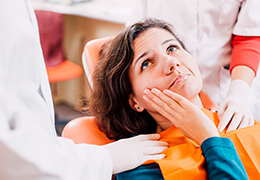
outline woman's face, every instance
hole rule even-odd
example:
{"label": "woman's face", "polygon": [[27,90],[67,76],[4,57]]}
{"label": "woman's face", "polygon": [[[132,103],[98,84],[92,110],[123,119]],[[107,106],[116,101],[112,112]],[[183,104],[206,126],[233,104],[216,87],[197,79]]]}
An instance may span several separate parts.
{"label": "woman's face", "polygon": [[160,90],[168,89],[183,96],[192,102],[194,98],[198,98],[198,94],[202,88],[202,79],[197,64],[191,55],[183,49],[179,42],[174,37],[174,36],[167,31],[159,28],[151,28],[143,33],[133,41],[134,51],[134,58],[129,70],[129,76],[133,91],[134,94],[131,94],[132,107],[139,112],[145,109],[152,115],[153,113],[157,113],[143,98],[145,88],[148,89],[156,88]]}

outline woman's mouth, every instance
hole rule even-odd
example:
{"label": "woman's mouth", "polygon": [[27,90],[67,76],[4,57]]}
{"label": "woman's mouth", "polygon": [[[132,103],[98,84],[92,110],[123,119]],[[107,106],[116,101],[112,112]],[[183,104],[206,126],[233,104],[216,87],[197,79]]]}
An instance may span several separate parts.
{"label": "woman's mouth", "polygon": [[191,75],[189,74],[188,74],[182,73],[184,74],[180,74],[178,75],[170,86],[170,88],[174,85],[186,79]]}

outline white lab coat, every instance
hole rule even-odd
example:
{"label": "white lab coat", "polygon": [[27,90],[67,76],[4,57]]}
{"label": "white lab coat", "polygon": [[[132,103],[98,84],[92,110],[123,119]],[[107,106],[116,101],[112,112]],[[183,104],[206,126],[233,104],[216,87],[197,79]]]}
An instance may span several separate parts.
{"label": "white lab coat", "polygon": [[38,29],[35,16],[29,0],[1,0],[0,3],[0,163],[0,180],[11,180],[15,179],[24,180],[38,180],[42,179],[55,180],[82,180],[86,179],[91,180],[100,180],[111,179],[112,169],[112,160],[108,152],[103,147],[83,144],[75,145],[72,140],[67,139],[56,136],[54,125],[54,115],[52,99],[39,40]]}
{"label": "white lab coat", "polygon": [[[131,20],[126,24],[128,25],[136,21],[142,20],[144,18],[150,17],[164,20],[174,25],[175,30],[197,62],[202,74],[204,85],[204,90],[212,99],[215,103],[219,104],[226,96],[229,86],[231,80],[229,71],[223,67],[230,64],[231,54],[231,40],[232,34],[246,36],[260,36],[260,0],[136,0],[133,10],[133,14]],[[260,121],[260,70],[258,70],[258,76],[255,78],[251,87],[248,103],[249,107],[253,113],[256,120]],[[239,13],[239,8],[241,9]]]}

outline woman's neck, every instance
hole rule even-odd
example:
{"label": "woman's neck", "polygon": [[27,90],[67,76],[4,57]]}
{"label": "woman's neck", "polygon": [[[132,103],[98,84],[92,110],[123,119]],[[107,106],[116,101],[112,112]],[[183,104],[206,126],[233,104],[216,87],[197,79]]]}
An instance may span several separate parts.
{"label": "woman's neck", "polygon": [[197,96],[195,96],[192,100],[188,100],[195,105],[200,109],[204,108],[203,107],[203,105],[201,100],[198,94]]}

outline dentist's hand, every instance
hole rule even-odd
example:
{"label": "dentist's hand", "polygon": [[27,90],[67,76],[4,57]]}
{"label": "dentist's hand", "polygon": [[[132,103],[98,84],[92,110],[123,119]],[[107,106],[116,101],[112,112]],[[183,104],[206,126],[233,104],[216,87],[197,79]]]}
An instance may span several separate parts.
{"label": "dentist's hand", "polygon": [[221,132],[228,126],[227,132],[240,128],[250,126],[254,124],[254,120],[253,116],[251,112],[247,107],[246,104],[250,87],[247,83],[241,80],[233,80],[230,85],[229,90],[226,97],[223,102],[219,105],[218,114],[220,121],[218,128],[219,132]]}
{"label": "dentist's hand", "polygon": [[160,153],[168,148],[168,142],[158,141],[161,135],[157,134],[151,134],[147,135],[140,135],[135,137],[123,139],[103,146],[108,150],[112,158],[113,164],[113,174],[119,173],[128,170],[132,169],[139,166],[146,161],[149,160],[163,159],[166,156],[163,154],[158,154]]}
{"label": "dentist's hand", "polygon": [[162,93],[160,90],[153,88],[152,91],[147,89],[143,92],[145,93],[144,98],[147,102],[151,104],[153,108],[166,118],[170,120],[185,136],[193,140],[198,144],[201,145],[203,141],[210,137],[216,136],[219,137],[219,134],[217,129],[213,122],[196,106],[180,95],[169,90],[164,90]]}

